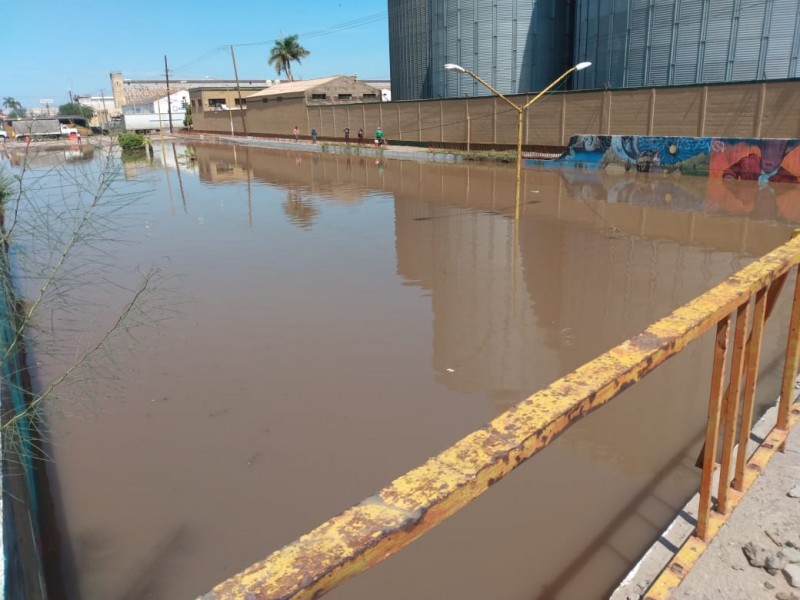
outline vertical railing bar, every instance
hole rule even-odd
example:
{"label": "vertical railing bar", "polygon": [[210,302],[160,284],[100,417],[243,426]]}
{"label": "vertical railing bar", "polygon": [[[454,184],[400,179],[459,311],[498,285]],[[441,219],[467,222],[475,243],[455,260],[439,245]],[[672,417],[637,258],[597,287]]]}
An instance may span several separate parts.
{"label": "vertical railing bar", "polygon": [[741,384],[743,371],[747,329],[749,324],[750,306],[750,297],[747,301],[738,307],[735,326],[730,378],[727,391],[725,395],[725,415],[723,428],[722,455],[718,488],[718,503],[717,510],[723,514],[728,514],[728,494],[731,477],[731,468],[741,389]]}
{"label": "vertical railing bar", "polygon": [[731,319],[730,313],[718,323],[716,332],[707,425],[700,490],[697,524],[697,537],[706,540],[711,502],[711,494],[714,468],[716,460],[717,448],[717,440],[719,432],[720,412],[729,334]]}
{"label": "vertical railing bar", "polygon": [[789,273],[788,270],[772,282],[769,286],[765,317],[765,322],[769,321],[769,319],[776,304],[778,296],[782,290]]}
{"label": "vertical railing bar", "polygon": [[781,394],[776,427],[784,431],[788,429],[789,414],[794,394],[794,385],[797,373],[800,356],[800,277],[796,274],[796,278],[787,346],[781,390]]}
{"label": "vertical railing bar", "polygon": [[[788,276],[788,272],[785,272],[773,281],[769,288],[766,301],[766,309],[764,319],[764,325],[767,323],[775,306],[779,295]],[[705,451],[705,442],[699,453],[696,463],[696,468],[702,468],[703,458]],[[748,339],[746,352],[749,352],[749,348],[752,340],[752,332],[751,335]]]}
{"label": "vertical railing bar", "polygon": [[752,328],[745,353],[746,374],[743,400],[735,474],[732,486],[738,491],[743,490],[744,471],[748,453],[748,447],[752,425],[754,401],[760,360],[763,332],[766,316],[767,301],[768,295],[766,287],[756,292],[756,296]]}

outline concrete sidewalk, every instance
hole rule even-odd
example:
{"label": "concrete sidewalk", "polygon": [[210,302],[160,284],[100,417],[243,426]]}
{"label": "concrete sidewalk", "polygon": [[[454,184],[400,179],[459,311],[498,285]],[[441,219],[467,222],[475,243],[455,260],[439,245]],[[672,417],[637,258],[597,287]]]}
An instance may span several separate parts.
{"label": "concrete sidewalk", "polygon": [[[800,431],[796,428],[788,435],[785,453],[776,453],[684,580],[672,596],[676,600],[717,600],[800,599],[800,589],[791,586],[787,575],[779,568],[773,575],[762,567],[751,566],[743,549],[748,543],[756,546],[762,562],[784,548],[789,555],[795,554],[791,547],[800,548],[800,499],[787,495],[797,485],[800,493]],[[675,551],[693,532],[696,522],[698,499],[696,494],[611,596],[612,600],[638,600],[646,597],[645,592],[671,558]],[[757,423],[751,436],[749,455],[756,447],[756,443],[769,433],[775,422],[777,409],[773,406]],[[800,563],[789,568],[797,567],[799,577],[795,583],[800,587]]]}
{"label": "concrete sidewalk", "polygon": [[[748,543],[763,549],[763,559],[776,554],[782,548],[800,548],[800,498],[790,497],[789,492],[800,483],[800,432],[797,427],[789,434],[785,453],[776,453],[765,470],[745,496],[722,529],[673,595],[677,599],[709,600],[720,599],[800,598],[800,564],[795,564],[771,574],[764,568],[751,566],[743,550]],[[792,587],[789,582],[795,569],[798,575],[794,580],[796,587]],[[794,552],[786,551],[793,561]],[[800,561],[800,551],[796,557]]]}
{"label": "concrete sidewalk", "polygon": [[169,137],[186,141],[203,141],[233,144],[300,152],[342,154],[383,159],[414,160],[413,161],[455,163],[465,161],[464,155],[445,151],[433,151],[423,148],[411,146],[394,145],[390,146],[378,146],[371,144],[324,142],[320,141],[316,143],[306,140],[293,140],[235,136],[214,134],[192,133],[186,134],[176,133]]}

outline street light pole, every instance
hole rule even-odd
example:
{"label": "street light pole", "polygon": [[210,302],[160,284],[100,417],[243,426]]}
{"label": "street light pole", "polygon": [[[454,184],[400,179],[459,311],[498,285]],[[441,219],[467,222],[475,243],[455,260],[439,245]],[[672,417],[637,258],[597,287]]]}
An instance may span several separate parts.
{"label": "street light pole", "polygon": [[525,111],[534,103],[574,71],[579,71],[591,66],[592,62],[581,62],[571,67],[551,83],[528,102],[521,106],[516,104],[476,74],[475,73],[456,64],[450,63],[443,65],[446,70],[464,73],[472,77],[510,105],[518,114],[518,126],[516,164],[515,219],[519,219],[520,213],[520,197],[523,121]]}

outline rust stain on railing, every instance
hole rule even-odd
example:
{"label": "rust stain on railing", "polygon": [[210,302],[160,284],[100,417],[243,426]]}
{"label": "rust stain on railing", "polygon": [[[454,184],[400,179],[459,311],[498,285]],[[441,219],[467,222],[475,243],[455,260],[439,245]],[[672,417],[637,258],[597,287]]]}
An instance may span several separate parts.
{"label": "rust stain on railing", "polygon": [[[764,315],[775,296],[765,291],[800,261],[800,238],[795,238],[633,337],[524,400],[419,467],[396,479],[379,493],[346,510],[289,545],[220,584],[204,596],[205,600],[237,599],[295,599],[318,598],[341,583],[380,562],[459,510],[547,445],[571,425],[618,395],[711,328],[717,327],[717,341],[706,444],[707,449],[701,492],[708,508],[702,517],[705,538],[720,525],[718,514],[711,510],[711,481],[719,429],[724,426],[723,452],[726,469],[730,469],[734,424],[721,425],[721,419],[736,412],[729,402],[739,401],[740,380],[722,394],[728,333],[735,311],[739,314],[734,339],[734,366],[739,375],[746,373],[745,395],[752,402],[763,321],[755,320],[756,326],[745,342],[745,326],[752,296],[757,295],[755,315]],[[795,375],[800,350],[800,282],[796,288],[785,373]],[[747,489],[752,476],[737,459],[735,481]],[[668,571],[680,580],[693,561],[675,562]],[[780,419],[788,426],[790,403],[782,398]],[[706,542],[694,537],[686,553],[699,552]],[[731,505],[737,503],[741,492],[725,489]],[[742,415],[752,414],[752,405],[743,407]]]}

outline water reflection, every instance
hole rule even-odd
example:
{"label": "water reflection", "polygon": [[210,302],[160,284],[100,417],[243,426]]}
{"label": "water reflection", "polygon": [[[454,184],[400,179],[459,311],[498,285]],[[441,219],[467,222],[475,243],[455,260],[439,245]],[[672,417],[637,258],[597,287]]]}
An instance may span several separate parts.
{"label": "water reflection", "polygon": [[[778,204],[755,196],[749,213],[714,199],[712,182],[699,178],[619,177],[590,173],[524,172],[522,219],[514,221],[514,170],[490,165],[442,165],[197,144],[192,150],[168,151],[125,171],[133,180],[166,176],[161,196],[137,208],[154,228],[136,253],[165,257],[197,302],[188,318],[164,325],[165,338],[148,356],[130,358],[137,373],[119,412],[90,427],[77,422],[59,448],[59,466],[69,479],[65,512],[75,534],[106,529],[108,568],[85,576],[85,596],[116,596],[157,561],[170,560],[172,576],[145,590],[166,597],[194,596],[388,483],[519,400],[629,336],[785,240],[792,230]],[[694,461],[705,414],[710,351],[702,341],[576,427],[476,503],[402,553],[340,591],[346,598],[471,597],[597,597],[620,577],[697,484]],[[165,208],[170,176],[188,152],[196,157],[196,171],[183,171],[174,193],[185,192],[187,213],[168,214]],[[159,500],[137,504],[141,521],[119,520],[119,508],[144,497]],[[183,525],[192,534],[190,549],[163,536]],[[772,330],[763,352],[778,355],[785,342]],[[775,394],[767,378],[758,389],[762,402]],[[107,485],[108,463],[114,464],[114,487]],[[593,510],[584,507],[590,489]]]}
{"label": "water reflection", "polygon": [[3,151],[11,166],[20,167],[24,163],[32,167],[53,166],[68,163],[76,163],[93,160],[95,147],[88,143],[74,144],[66,146],[31,146],[26,149],[17,148],[11,149],[3,146]]}
{"label": "water reflection", "polygon": [[303,198],[299,190],[295,189],[291,189],[287,191],[287,197],[282,206],[285,213],[290,222],[303,229],[310,229],[319,213],[319,209],[317,208],[312,200]]}

